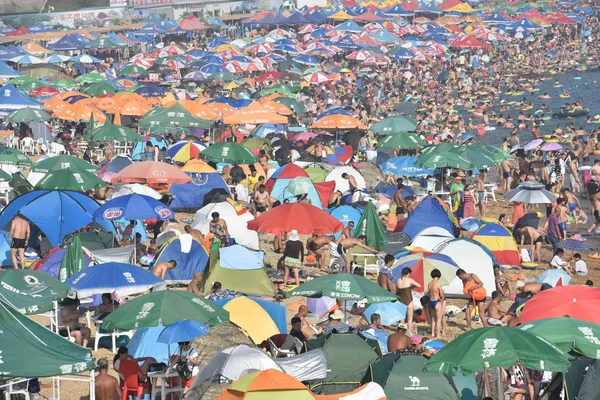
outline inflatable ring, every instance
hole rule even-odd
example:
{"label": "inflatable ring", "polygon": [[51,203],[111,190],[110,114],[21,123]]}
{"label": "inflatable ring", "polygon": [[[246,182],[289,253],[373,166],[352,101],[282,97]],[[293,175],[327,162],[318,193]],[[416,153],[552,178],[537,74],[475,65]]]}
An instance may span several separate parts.
{"label": "inflatable ring", "polygon": [[559,143],[559,139],[548,139],[544,141],[547,143]]}
{"label": "inflatable ring", "polygon": [[521,265],[521,266],[523,269],[534,270],[538,267],[538,263],[528,262],[523,262]]}
{"label": "inflatable ring", "polygon": [[589,255],[590,258],[595,259],[600,259],[600,254],[598,253],[593,253]]}

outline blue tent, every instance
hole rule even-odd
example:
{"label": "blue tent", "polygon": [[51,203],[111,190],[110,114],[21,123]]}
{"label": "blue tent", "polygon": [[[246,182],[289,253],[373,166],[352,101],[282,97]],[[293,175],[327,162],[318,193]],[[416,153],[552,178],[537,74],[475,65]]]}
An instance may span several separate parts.
{"label": "blue tent", "polygon": [[398,3],[396,5],[385,12],[385,14],[391,15],[402,16],[411,16],[415,13],[410,12],[405,9]]}
{"label": "blue tent", "polygon": [[[290,200],[292,202],[296,202],[296,196],[291,193],[287,189],[288,185],[292,179],[280,178],[275,181],[275,183],[270,194],[272,198],[275,198],[282,202],[286,199]],[[308,189],[307,195],[313,205],[320,208],[322,207],[321,201],[318,193],[314,185]]]}
{"label": "blue tent", "polygon": [[51,50],[60,51],[79,50],[84,48],[89,42],[89,40],[85,43],[79,40],[73,35],[66,35],[53,43],[49,43],[46,47]]}
{"label": "blue tent", "polygon": [[56,247],[62,244],[65,236],[78,230],[91,223],[95,222],[109,232],[115,234],[114,227],[110,221],[100,220],[94,221],[92,215],[99,205],[96,201],[85,194],[71,191],[61,190],[52,191],[46,190],[34,190],[18,197],[8,204],[0,215],[0,227],[6,227],[16,214],[21,214],[40,229],[45,234],[52,245]]}
{"label": "blue tent", "polygon": [[444,11],[433,3],[428,5],[423,5],[419,8],[415,10],[415,13],[429,13],[440,14]]}
{"label": "blue tent", "polygon": [[176,211],[183,211],[194,212],[203,207],[207,204],[213,202],[217,202],[216,198],[221,199],[217,201],[223,201],[231,196],[228,186],[219,174],[211,173],[191,173],[192,182],[181,184],[172,184],[169,191],[175,196],[169,207]]}
{"label": "blue tent", "polygon": [[8,266],[12,266],[12,261],[10,253],[10,245],[8,241],[8,232],[2,230],[0,233],[0,266],[3,267]]}
{"label": "blue tent", "polygon": [[[62,247],[58,247],[51,250],[46,256],[46,257],[34,265],[34,269],[45,273],[53,277],[57,278],[59,275],[61,264],[67,249]],[[89,266],[92,262],[84,252],[83,254],[85,266]]]}
{"label": "blue tent", "polygon": [[226,37],[222,36],[217,36],[215,37],[214,37],[210,40],[209,41],[207,45],[208,48],[213,48],[223,44],[227,44],[230,42],[229,41]]}
{"label": "blue tent", "polygon": [[158,263],[171,261],[172,260],[177,262],[176,268],[167,271],[165,278],[166,284],[187,283],[191,281],[195,272],[204,272],[208,261],[208,255],[200,242],[196,241],[190,234],[184,234],[173,238],[162,246],[153,262],[153,266]]}
{"label": "blue tent", "polygon": [[219,257],[221,266],[229,269],[246,270],[250,270],[263,268],[264,251],[254,251],[240,245],[231,245],[233,246],[224,247],[219,249]]}
{"label": "blue tent", "polygon": [[[263,300],[257,298],[251,297],[247,297],[251,300],[257,303],[260,307],[264,309],[271,318],[281,333],[287,333],[287,314],[286,307],[279,304],[275,302]],[[212,301],[223,308],[228,303],[238,297],[230,297]]]}
{"label": "blue tent", "polygon": [[498,13],[495,13],[490,16],[483,19],[483,22],[493,24],[504,24],[512,22],[507,18],[505,18],[502,14]]}
{"label": "blue tent", "polygon": [[422,200],[409,217],[403,232],[413,239],[423,230],[430,227],[439,227],[448,231],[449,233],[454,234],[454,225],[448,214],[448,211],[442,206],[441,201],[437,198],[430,196]]}
{"label": "blue tent", "polygon": [[279,23],[275,17],[271,12],[264,17],[257,21],[252,22],[255,24],[262,25],[275,25]]}
{"label": "blue tent", "polygon": [[418,177],[422,176],[433,175],[436,169],[427,169],[416,166],[417,157],[409,156],[398,156],[390,159],[383,163],[380,167],[384,173],[390,174],[396,176]]}
{"label": "blue tent", "polygon": [[353,113],[343,108],[332,108],[323,112],[316,117],[316,119],[320,119],[326,116],[338,114],[342,115],[353,116]]}
{"label": "blue tent", "polygon": [[347,20],[347,21],[333,28],[333,30],[345,32],[355,32],[360,33],[364,31],[357,23],[352,20]]}
{"label": "blue tent", "polygon": [[[157,342],[158,337],[163,330],[165,326],[159,325],[151,328],[141,328],[137,329],[127,346],[130,354],[135,358],[151,357],[155,359],[160,363],[170,364],[169,345]],[[176,346],[171,350],[176,351]]]}
{"label": "blue tent", "polygon": [[295,12],[294,12],[286,18],[283,19],[282,24],[293,25],[305,24],[310,23],[310,20],[309,20],[301,13],[297,11]]}
{"label": "blue tent", "polygon": [[309,13],[305,15],[305,18],[312,22],[320,24],[321,23],[325,21],[327,17],[321,11],[321,9],[317,9],[316,11]]}
{"label": "blue tent", "polygon": [[31,108],[42,108],[42,103],[35,100],[20,90],[15,87],[11,84],[7,84],[0,89],[0,93],[2,93],[2,96],[0,96],[0,109],[7,110],[13,110],[30,107]]}
{"label": "blue tent", "polygon": [[367,8],[357,3],[356,3],[350,7],[345,8],[344,11],[348,14],[352,16],[357,16],[369,11]]}
{"label": "blue tent", "polygon": [[5,62],[0,60],[0,78],[4,79],[8,79],[19,76],[24,75],[21,73],[16,71],[5,63]]}
{"label": "blue tent", "polygon": [[381,43],[385,44],[390,43],[394,43],[400,40],[399,39],[399,38],[394,35],[384,28],[382,28],[382,29],[375,33],[370,35],[372,38]]}
{"label": "blue tent", "polygon": [[520,29],[518,28],[525,30],[534,30],[543,28],[541,26],[534,23],[530,20],[526,18],[523,18],[522,20],[515,22],[514,23],[510,25],[510,29],[515,30]]}
{"label": "blue tent", "polygon": [[28,30],[32,33],[37,33],[50,32],[55,30],[52,27],[48,26],[41,22],[38,23],[28,28]]}

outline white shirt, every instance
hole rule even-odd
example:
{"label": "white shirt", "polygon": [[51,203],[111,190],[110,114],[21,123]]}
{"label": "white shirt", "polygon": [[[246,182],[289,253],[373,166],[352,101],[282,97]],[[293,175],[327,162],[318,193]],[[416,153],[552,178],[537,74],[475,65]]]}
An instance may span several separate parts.
{"label": "white shirt", "polygon": [[178,347],[175,354],[180,355],[181,359],[185,360],[187,355],[189,355],[190,361],[189,359],[187,363],[188,367],[192,372],[192,376],[196,376],[198,374],[199,370],[198,365],[196,365],[192,364],[190,360],[196,358],[198,357],[198,352],[192,347],[190,347],[190,349],[186,351]]}
{"label": "white shirt", "polygon": [[552,259],[550,265],[554,268],[563,268],[563,265],[567,263],[561,258],[557,255],[555,255]]}
{"label": "white shirt", "polygon": [[248,188],[239,182],[235,187],[236,196],[238,201],[243,201],[248,202],[249,200],[249,195]]}
{"label": "white shirt", "polygon": [[587,263],[583,260],[577,260],[575,264],[575,269],[576,273],[588,274]]}

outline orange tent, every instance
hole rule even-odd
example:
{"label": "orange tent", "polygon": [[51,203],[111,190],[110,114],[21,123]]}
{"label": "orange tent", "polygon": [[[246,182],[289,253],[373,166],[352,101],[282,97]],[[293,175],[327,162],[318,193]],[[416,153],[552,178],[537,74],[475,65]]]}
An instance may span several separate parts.
{"label": "orange tent", "polygon": [[270,399],[314,400],[315,396],[307,387],[295,378],[277,370],[271,369],[254,372],[240,378],[229,386],[218,398],[218,400],[240,400],[245,399],[249,400]]}
{"label": "orange tent", "polygon": [[272,101],[263,101],[261,100],[260,102],[263,107],[276,113],[282,115],[292,115],[293,111],[286,106],[284,104]]}
{"label": "orange tent", "polygon": [[31,41],[22,46],[24,50],[31,54],[49,54],[54,52],[39,45],[32,41]]}
{"label": "orange tent", "polygon": [[380,385],[374,382],[371,382],[363,385],[351,392],[337,394],[331,395],[315,395],[317,400],[343,400],[347,399],[349,400],[353,399],[370,400],[386,400],[386,396],[385,393]]}
{"label": "orange tent", "polygon": [[223,119],[223,123],[231,125],[234,124],[288,124],[288,118],[277,114],[266,108],[256,100],[253,103],[231,115],[227,116]]}
{"label": "orange tent", "polygon": [[367,128],[361,121],[356,118],[352,116],[345,115],[339,114],[333,114],[321,118],[314,123],[313,122],[312,128],[321,129],[338,129],[342,130],[355,129],[359,129],[363,130]]}
{"label": "orange tent", "polygon": [[128,116],[140,117],[152,110],[152,106],[144,102],[137,101],[129,101],[121,105],[120,108],[121,115]]}
{"label": "orange tent", "polygon": [[104,123],[106,119],[106,115],[98,109],[91,106],[74,104],[64,108],[53,113],[55,118],[73,121],[89,121],[93,113],[94,121],[100,123]]}
{"label": "orange tent", "polygon": [[160,184],[185,183],[190,182],[191,178],[175,166],[161,162],[151,161],[145,161],[141,162],[137,162],[126,167],[111,178],[113,183],[137,183]]}
{"label": "orange tent", "polygon": [[192,159],[185,163],[185,165],[180,169],[185,172],[196,173],[216,173],[217,171],[207,163],[203,160],[199,159]]}

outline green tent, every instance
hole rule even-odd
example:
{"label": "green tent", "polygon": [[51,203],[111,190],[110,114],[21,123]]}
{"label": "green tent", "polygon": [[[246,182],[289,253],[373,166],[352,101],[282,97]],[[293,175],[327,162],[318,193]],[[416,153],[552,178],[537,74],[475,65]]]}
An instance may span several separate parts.
{"label": "green tent", "polygon": [[379,219],[377,211],[373,203],[369,202],[366,207],[359,221],[354,230],[353,236],[357,238],[362,235],[366,235],[366,245],[371,247],[380,248],[386,246],[388,243],[387,235],[384,227]]}
{"label": "green tent", "polygon": [[39,271],[19,269],[12,269],[8,270],[0,271],[0,299],[6,302],[23,314],[38,314],[48,312],[54,308],[53,302],[66,297],[71,289],[57,279]]}
{"label": "green tent", "polygon": [[221,266],[218,260],[218,251],[211,253],[210,261],[211,260],[209,272],[205,280],[205,285],[216,282],[220,282],[223,289],[228,289],[237,291],[249,295],[264,295],[271,296],[274,291],[273,285],[267,273],[265,268],[253,269],[231,269]]}
{"label": "green tent", "polygon": [[305,345],[307,351],[319,348],[324,352],[327,363],[327,377],[322,380],[313,381],[308,385],[313,390],[321,390],[321,393],[328,395],[349,392],[359,387],[364,376],[371,362],[375,361],[378,357],[375,349],[359,336],[355,334],[331,334],[331,335],[307,341]]}
{"label": "green tent", "polygon": [[80,238],[82,246],[91,251],[118,248],[119,244],[117,240],[112,233],[100,231],[93,230],[89,231],[80,232],[76,235]]}
{"label": "green tent", "polygon": [[85,262],[80,236],[76,235],[71,238],[69,243],[67,244],[65,253],[61,262],[59,273],[59,279],[63,282],[87,266]]}
{"label": "green tent", "polygon": [[388,400],[458,400],[459,396],[446,376],[440,373],[424,371],[426,359],[419,355],[402,355],[395,353],[391,353],[371,364],[362,383],[375,382],[383,387]]}
{"label": "green tent", "polygon": [[4,301],[0,300],[0,331],[2,335],[2,341],[0,345],[0,375],[4,377],[30,377],[49,377],[75,374],[94,369],[95,363],[90,350],[79,346],[66,340],[20,313]]}
{"label": "green tent", "polygon": [[88,44],[86,47],[92,49],[113,49],[122,48],[126,46],[122,43],[118,43],[110,39],[109,37],[105,36],[101,36],[96,39]]}
{"label": "green tent", "polygon": [[213,121],[205,120],[197,118],[190,113],[180,104],[177,103],[168,108],[158,107],[152,110],[140,118],[139,122],[139,126],[143,128],[150,128],[156,126],[173,126],[189,128],[203,128],[208,129],[213,125]]}
{"label": "green tent", "polygon": [[[579,358],[572,361],[567,372],[556,374],[545,390],[545,394],[539,400],[552,400],[565,398],[571,400],[575,399],[580,400],[596,400],[600,391],[600,361],[595,359],[583,358]],[[567,396],[563,397],[564,393]]]}
{"label": "green tent", "polygon": [[321,166],[311,166],[304,168],[306,172],[309,176],[313,182],[317,183],[322,182],[324,182],[326,177],[329,173],[330,171]]}

